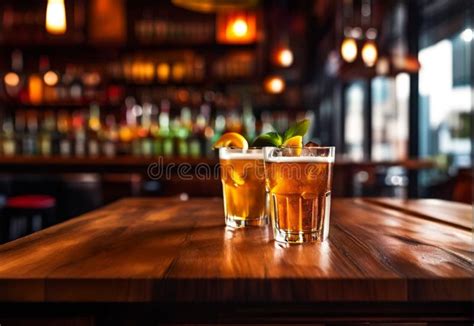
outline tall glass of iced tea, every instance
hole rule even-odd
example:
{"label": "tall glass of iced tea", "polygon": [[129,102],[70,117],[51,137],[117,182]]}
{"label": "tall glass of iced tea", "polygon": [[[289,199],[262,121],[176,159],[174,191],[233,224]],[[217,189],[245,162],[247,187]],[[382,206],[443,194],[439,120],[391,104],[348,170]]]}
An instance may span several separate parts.
{"label": "tall glass of iced tea", "polygon": [[329,232],[332,178],[334,161],[335,147],[279,148],[273,147],[264,147],[264,154],[266,183],[270,196],[270,212],[272,219],[274,235],[276,241],[287,243],[304,243],[316,240],[323,241],[327,239]]}
{"label": "tall glass of iced tea", "polygon": [[219,148],[220,167],[223,190],[225,221],[227,226],[235,227],[254,226],[259,226],[267,224],[268,220],[266,205],[267,198],[266,194],[263,155],[262,149],[247,149],[225,148]]}

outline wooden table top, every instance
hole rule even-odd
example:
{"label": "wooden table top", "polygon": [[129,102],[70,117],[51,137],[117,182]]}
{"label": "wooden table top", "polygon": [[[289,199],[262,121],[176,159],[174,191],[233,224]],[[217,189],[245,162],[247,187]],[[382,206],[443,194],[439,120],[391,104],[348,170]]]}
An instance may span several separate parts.
{"label": "wooden table top", "polygon": [[31,302],[270,302],[398,301],[403,302],[446,301],[471,301],[473,297],[473,285],[472,206],[435,200],[423,201],[400,201],[384,199],[333,199],[330,234],[328,242],[286,247],[273,242],[270,227],[233,230],[224,228],[222,201],[218,199],[194,199],[187,201],[161,198],[157,199],[124,199],[105,207],[26,237],[0,246],[0,301]]}

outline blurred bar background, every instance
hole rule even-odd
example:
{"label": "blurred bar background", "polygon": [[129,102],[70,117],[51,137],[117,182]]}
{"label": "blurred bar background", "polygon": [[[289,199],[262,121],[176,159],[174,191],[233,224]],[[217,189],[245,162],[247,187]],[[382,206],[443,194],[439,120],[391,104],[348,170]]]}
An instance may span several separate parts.
{"label": "blurred bar background", "polygon": [[125,196],[221,196],[219,178],[183,180],[173,172],[169,178],[151,179],[147,174],[149,164],[158,161],[165,166],[188,162],[193,174],[202,162],[215,167],[217,160],[211,144],[225,132],[237,131],[249,139],[274,128],[280,131],[302,118],[310,119],[311,127],[306,140],[337,147],[334,187],[334,196],[434,197],[466,202],[472,202],[473,42],[473,2],[469,0],[322,0],[289,1],[175,0],[170,1],[130,0],[5,0],[0,3],[0,197],[4,207],[2,219],[11,214],[8,200],[23,195],[47,196],[54,199],[54,213],[47,223],[43,220],[27,230],[23,221],[5,231],[10,239],[93,209]]}

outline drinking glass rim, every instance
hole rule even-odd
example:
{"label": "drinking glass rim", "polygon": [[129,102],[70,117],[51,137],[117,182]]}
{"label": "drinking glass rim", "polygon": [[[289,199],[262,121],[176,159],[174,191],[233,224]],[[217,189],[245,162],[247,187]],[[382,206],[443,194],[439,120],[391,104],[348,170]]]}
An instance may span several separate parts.
{"label": "drinking glass rim", "polygon": [[252,159],[263,160],[264,153],[262,148],[259,148],[251,147],[247,149],[224,147],[219,149],[219,159]]}
{"label": "drinking glass rim", "polygon": [[[280,160],[290,162],[295,161],[311,161],[321,159],[327,159],[331,162],[334,162],[335,158],[335,146],[317,147],[302,148],[293,146],[277,147],[270,147],[266,146],[268,147],[264,147],[264,161],[266,162],[279,161],[275,158],[279,158]],[[281,152],[286,149],[296,150],[300,150],[302,151],[299,153],[294,152],[286,153],[291,155],[273,156],[274,153],[279,153],[277,150]],[[307,154],[303,154],[302,149],[311,150]]]}
{"label": "drinking glass rim", "polygon": [[336,146],[322,146],[312,147],[308,147],[286,146],[265,146],[261,148],[264,149],[303,149],[334,149],[335,151]]}
{"label": "drinking glass rim", "polygon": [[246,152],[250,150],[253,151],[259,150],[257,151],[263,151],[263,148],[261,147],[249,147],[246,149],[245,150],[245,152],[243,152],[244,151],[244,149],[240,148],[232,147],[221,147],[220,149],[219,147],[219,152],[222,151],[233,151],[242,153],[242,151],[244,154]]}

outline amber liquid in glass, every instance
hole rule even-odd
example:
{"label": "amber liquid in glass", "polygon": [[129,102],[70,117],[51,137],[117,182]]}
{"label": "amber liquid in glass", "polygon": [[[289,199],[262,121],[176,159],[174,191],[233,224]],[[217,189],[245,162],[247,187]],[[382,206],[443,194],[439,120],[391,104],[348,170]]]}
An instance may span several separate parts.
{"label": "amber liquid in glass", "polygon": [[324,240],[328,237],[329,228],[332,176],[333,162],[311,160],[307,162],[266,162],[267,184],[270,194],[270,201],[272,220],[274,224],[274,233],[276,239],[283,242],[309,242],[313,240]]}
{"label": "amber liquid in glass", "polygon": [[267,224],[265,179],[263,159],[220,159],[221,169],[221,179],[223,187],[224,208],[226,219],[227,226],[239,227],[249,225],[262,225]]}

